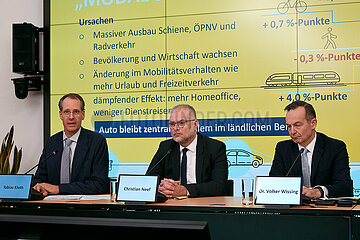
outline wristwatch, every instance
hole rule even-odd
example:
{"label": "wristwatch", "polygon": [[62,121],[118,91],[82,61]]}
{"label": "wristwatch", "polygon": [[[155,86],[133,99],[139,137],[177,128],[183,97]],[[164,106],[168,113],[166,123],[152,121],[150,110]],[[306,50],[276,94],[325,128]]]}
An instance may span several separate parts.
{"label": "wristwatch", "polygon": [[313,188],[315,189],[319,189],[321,195],[320,198],[323,198],[324,196],[324,192],[322,188],[318,186]]}

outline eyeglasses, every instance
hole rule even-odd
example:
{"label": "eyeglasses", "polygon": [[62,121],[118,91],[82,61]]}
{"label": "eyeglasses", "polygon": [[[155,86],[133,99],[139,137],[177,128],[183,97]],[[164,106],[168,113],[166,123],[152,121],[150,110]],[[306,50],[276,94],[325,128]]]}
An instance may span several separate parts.
{"label": "eyeglasses", "polygon": [[80,110],[69,111],[71,110],[66,110],[62,112],[66,117],[70,116],[72,112],[73,117],[74,116],[78,116],[82,113],[81,112]]}
{"label": "eyeglasses", "polygon": [[174,126],[178,126],[179,128],[183,128],[187,122],[194,121],[197,119],[193,119],[191,120],[184,120],[176,122],[169,122],[169,127],[173,129],[174,128],[176,127]]}

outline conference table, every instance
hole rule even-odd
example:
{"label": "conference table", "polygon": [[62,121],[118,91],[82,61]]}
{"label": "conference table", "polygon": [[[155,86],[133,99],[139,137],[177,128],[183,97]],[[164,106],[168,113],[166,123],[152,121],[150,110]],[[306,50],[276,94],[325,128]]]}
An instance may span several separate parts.
{"label": "conference table", "polygon": [[122,239],[184,239],[188,238],[193,239],[320,239],[360,239],[360,207],[355,205],[351,207],[321,206],[293,206],[289,208],[283,208],[274,206],[252,205],[248,206],[242,205],[241,198],[221,196],[220,197],[188,198],[179,200],[171,199],[163,203],[150,203],[152,204],[112,202],[108,199],[88,200],[52,200],[9,202],[0,202],[0,239],[15,239],[19,238],[36,239],[100,239],[104,237]]}

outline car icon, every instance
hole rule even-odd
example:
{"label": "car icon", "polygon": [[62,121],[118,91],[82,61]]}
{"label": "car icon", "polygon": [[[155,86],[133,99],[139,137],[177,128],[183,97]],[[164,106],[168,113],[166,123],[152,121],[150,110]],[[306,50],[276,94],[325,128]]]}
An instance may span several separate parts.
{"label": "car icon", "polygon": [[263,158],[248,151],[243,149],[227,149],[226,152],[227,157],[228,161],[228,167],[233,166],[253,166],[254,168],[258,168],[259,166],[263,164]]}
{"label": "car icon", "polygon": [[359,197],[360,195],[360,189],[353,188],[353,192],[354,190],[353,195],[355,197]]}
{"label": "car icon", "polygon": [[109,159],[109,167],[108,171],[110,172],[112,170],[113,160],[111,159]]}

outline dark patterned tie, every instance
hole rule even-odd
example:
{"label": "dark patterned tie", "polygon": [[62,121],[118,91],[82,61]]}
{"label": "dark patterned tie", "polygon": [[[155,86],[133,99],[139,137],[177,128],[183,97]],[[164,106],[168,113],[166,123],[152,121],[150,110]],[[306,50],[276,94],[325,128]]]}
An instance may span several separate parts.
{"label": "dark patterned tie", "polygon": [[65,140],[65,146],[63,150],[61,162],[60,181],[61,184],[70,183],[70,170],[71,154],[71,150],[70,146],[72,142],[72,140],[67,138]]}
{"label": "dark patterned tie", "polygon": [[187,158],[186,154],[188,150],[189,149],[185,148],[182,150],[183,154],[181,164],[181,185],[186,185],[187,183],[187,175],[186,177],[187,169]]}

